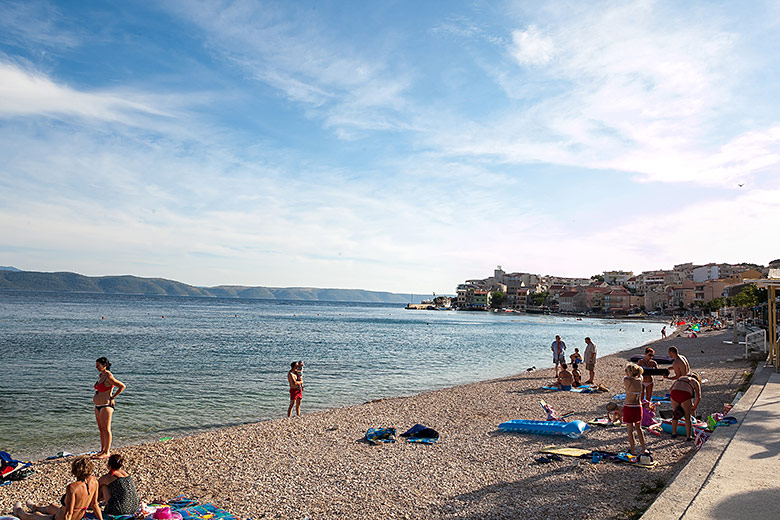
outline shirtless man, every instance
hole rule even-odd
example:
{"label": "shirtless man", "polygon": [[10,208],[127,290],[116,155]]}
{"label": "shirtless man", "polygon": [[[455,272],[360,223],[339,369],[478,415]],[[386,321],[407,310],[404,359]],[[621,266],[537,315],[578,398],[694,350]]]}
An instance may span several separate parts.
{"label": "shirtless man", "polygon": [[291,368],[287,375],[290,393],[290,404],[289,404],[287,416],[290,417],[294,405],[296,410],[296,415],[300,416],[300,406],[302,398],[303,384],[302,370],[303,366],[303,362],[291,362]]}
{"label": "shirtless man", "polygon": [[678,349],[674,346],[670,346],[668,350],[669,355],[673,360],[672,369],[674,372],[674,376],[668,375],[663,377],[666,379],[675,380],[690,373],[690,365],[686,357],[679,354]]}

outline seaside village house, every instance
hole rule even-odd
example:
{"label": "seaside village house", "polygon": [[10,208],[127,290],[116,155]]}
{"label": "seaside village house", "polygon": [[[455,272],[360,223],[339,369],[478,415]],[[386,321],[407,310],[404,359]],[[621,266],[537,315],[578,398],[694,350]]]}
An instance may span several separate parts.
{"label": "seaside village house", "polygon": [[592,313],[610,315],[619,315],[642,311],[649,311],[670,313],[692,308],[696,308],[697,304],[738,293],[748,280],[760,279],[766,276],[767,269],[751,264],[716,264],[696,265],[692,263],[676,264],[673,269],[648,271],[636,274],[630,271],[604,271],[603,281],[587,278],[574,278],[554,276],[542,276],[530,273],[506,273],[499,265],[489,278],[468,280],[457,287],[457,295],[452,304],[458,309],[489,310],[493,293],[501,291],[506,294],[505,308],[526,311],[536,295],[544,293],[548,295],[544,303],[551,309],[566,313]]}

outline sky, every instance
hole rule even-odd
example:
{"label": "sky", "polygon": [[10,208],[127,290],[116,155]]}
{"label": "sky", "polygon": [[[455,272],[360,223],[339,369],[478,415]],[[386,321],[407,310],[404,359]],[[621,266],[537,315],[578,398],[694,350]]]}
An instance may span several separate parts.
{"label": "sky", "polygon": [[779,257],[780,173],[780,5],[776,2],[676,1],[299,1],[293,2],[160,0],[148,1],[0,1],[0,264],[35,271],[71,271],[92,276],[125,274],[168,278],[203,287],[223,284],[355,288],[399,292],[451,294],[462,280],[489,276],[498,264],[506,271],[586,277],[608,270],[650,271],[686,262],[768,263]]}

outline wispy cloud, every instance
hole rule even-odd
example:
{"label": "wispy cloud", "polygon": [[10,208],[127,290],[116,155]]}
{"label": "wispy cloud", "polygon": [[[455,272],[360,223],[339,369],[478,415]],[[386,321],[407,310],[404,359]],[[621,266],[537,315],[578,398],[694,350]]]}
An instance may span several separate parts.
{"label": "wispy cloud", "polygon": [[62,14],[58,6],[49,2],[13,1],[8,0],[0,3],[0,43],[8,44],[28,48],[31,44],[43,47],[47,52],[58,51],[64,48],[72,48],[80,45],[80,39],[77,34],[64,28],[61,23]]}
{"label": "wispy cloud", "polygon": [[32,68],[0,60],[0,116],[10,117],[19,116],[32,116],[36,115],[54,117],[60,116],[88,118],[116,122],[130,122],[133,114],[141,114],[160,116],[166,115],[164,111],[145,103],[126,98],[115,93],[105,92],[86,92],[77,90],[56,82]]}
{"label": "wispy cloud", "polygon": [[273,87],[293,102],[302,104],[312,116],[322,118],[326,126],[335,128],[344,138],[362,130],[382,130],[404,126],[400,114],[406,103],[404,94],[411,81],[408,71],[388,61],[389,49],[378,48],[366,49],[340,41],[333,40],[322,20],[310,17],[302,10],[288,4],[285,9],[266,3],[237,1],[233,2],[203,2],[194,7],[191,2],[166,4],[179,16],[190,21],[202,30],[208,47],[222,58],[233,62],[255,80]]}
{"label": "wispy cloud", "polygon": [[739,57],[736,42],[739,36],[728,30],[726,20],[708,10],[704,18],[697,10],[671,10],[659,2],[636,1],[540,10],[534,23],[511,31],[512,41],[504,44],[504,50],[511,60],[502,67],[487,68],[513,105],[487,124],[465,120],[454,134],[449,125],[431,131],[430,142],[452,153],[489,157],[516,163],[536,162],[625,171],[647,181],[686,182],[721,185],[755,174],[768,166],[777,165],[780,149],[774,124],[763,127],[734,125],[730,133],[712,131],[728,118],[739,121],[742,116],[734,111],[745,85],[741,83],[741,70],[750,65]]}

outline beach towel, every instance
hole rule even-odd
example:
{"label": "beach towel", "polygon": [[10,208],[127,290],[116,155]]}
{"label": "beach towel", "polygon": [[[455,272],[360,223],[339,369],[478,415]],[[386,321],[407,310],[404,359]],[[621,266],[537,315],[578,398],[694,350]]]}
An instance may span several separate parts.
{"label": "beach towel", "polygon": [[0,482],[21,480],[27,477],[33,473],[31,462],[23,462],[12,458],[10,454],[0,450]]}
{"label": "beach towel", "polygon": [[391,443],[396,442],[395,436],[396,432],[396,428],[371,428],[366,432],[365,437],[366,441],[373,445],[375,445],[380,442],[385,443]]}
{"label": "beach towel", "polygon": [[433,429],[419,424],[417,424],[399,436],[408,437],[406,442],[429,444],[433,444],[439,440],[439,433]]}
{"label": "beach towel", "polygon": [[621,426],[623,425],[621,421],[610,421],[607,417],[602,417],[587,421],[587,424],[592,425],[609,427],[610,426]]}
{"label": "beach towel", "polygon": [[712,432],[703,429],[697,428],[693,428],[695,449],[699,450],[710,436]]}
{"label": "beach towel", "polygon": [[572,387],[568,390],[563,390],[555,386],[545,386],[541,388],[547,390],[562,391],[566,391],[578,393],[592,393],[594,390],[591,385],[583,385],[579,387]]}
{"label": "beach towel", "polygon": [[217,507],[213,504],[207,503],[208,504],[197,505],[179,509],[178,511],[182,516],[183,520],[238,520],[237,517],[226,511]]}
{"label": "beach towel", "polygon": [[[652,396],[652,402],[657,403],[666,403],[670,402],[670,398],[667,394],[667,397],[655,396],[656,395]],[[614,395],[612,399],[617,400],[625,400],[625,393]]]}

